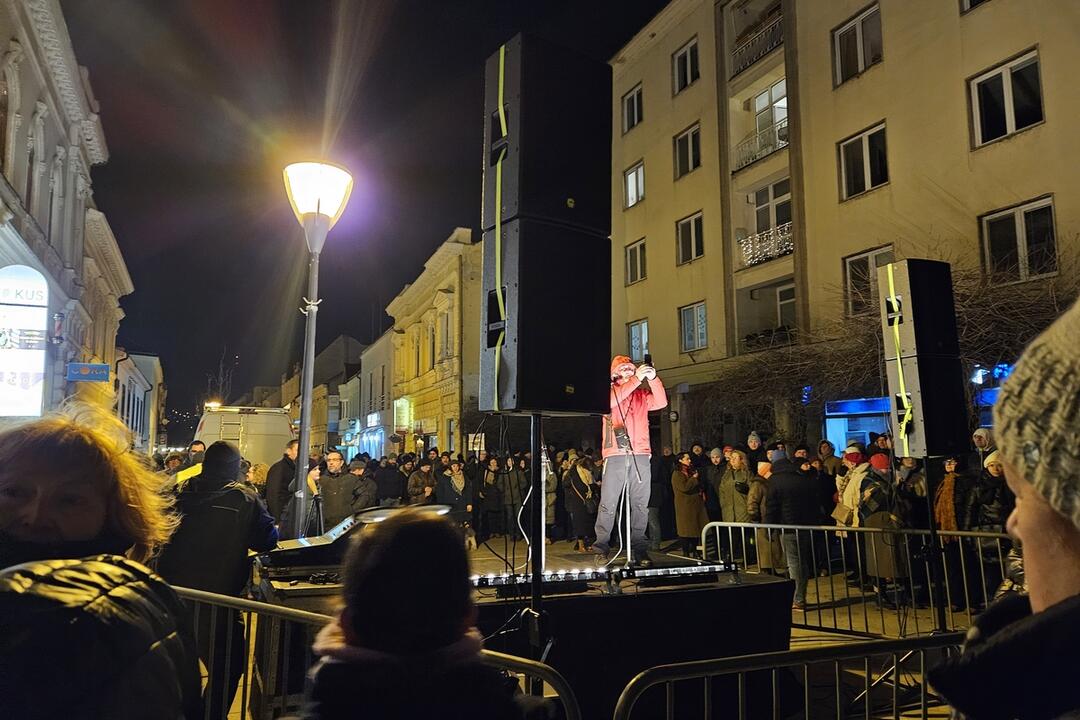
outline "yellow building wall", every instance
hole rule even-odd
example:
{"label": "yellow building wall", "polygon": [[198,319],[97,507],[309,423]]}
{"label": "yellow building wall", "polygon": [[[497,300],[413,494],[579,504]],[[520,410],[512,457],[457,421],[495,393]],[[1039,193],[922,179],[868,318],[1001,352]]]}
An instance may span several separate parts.
{"label": "yellow building wall", "polygon": [[[1073,75],[1080,62],[1080,3],[1063,0],[992,0],[962,15],[957,1],[880,0],[884,61],[834,89],[831,31],[868,6],[864,0],[798,0],[797,37],[807,242],[806,264],[811,322],[816,326],[842,314],[843,257],[886,244],[894,244],[900,256],[939,257],[970,266],[981,263],[979,216],[1049,194],[1053,194],[1059,261],[1077,252],[1080,141],[1075,125],[1080,113],[1080,98]],[[1045,122],[997,142],[973,150],[968,80],[1032,48],[1038,48]],[[885,120],[889,184],[841,203],[837,142]]]}

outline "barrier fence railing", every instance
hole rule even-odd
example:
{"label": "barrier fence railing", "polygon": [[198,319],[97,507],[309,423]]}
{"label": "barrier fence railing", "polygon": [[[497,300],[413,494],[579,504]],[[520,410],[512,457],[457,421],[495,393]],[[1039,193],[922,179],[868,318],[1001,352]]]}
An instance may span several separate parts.
{"label": "barrier fence railing", "polygon": [[[175,587],[189,607],[201,664],[205,720],[225,720],[239,710],[239,717],[254,720],[269,720],[299,711],[307,686],[309,669],[314,659],[311,648],[316,633],[334,619],[329,616],[241,598],[230,597],[188,588]],[[550,666],[525,658],[484,650],[481,657],[484,663],[518,676],[523,688],[530,687],[529,679],[538,679],[558,697],[566,720],[581,720],[580,710],[575,695],[566,680]]]}
{"label": "barrier fence railing", "polygon": [[[935,542],[928,530],[907,528],[813,526],[712,522],[705,526],[700,540],[706,557],[729,557],[750,573],[760,572],[792,577],[799,570],[806,581],[805,608],[793,608],[793,626],[878,637],[903,637],[970,627],[973,615],[992,601],[996,590],[1007,574],[1008,554],[1013,544],[1005,533],[938,530]],[[931,560],[934,553],[940,558],[941,580],[935,583]],[[939,603],[944,611],[944,627],[939,627]]]}
{"label": "barrier fence railing", "polygon": [[657,666],[639,673],[623,690],[614,711],[613,720],[630,720],[636,707],[640,717],[657,718],[759,718],[770,717],[835,718],[928,717],[931,710],[945,707],[926,684],[926,673],[943,655],[957,651],[964,637],[961,632],[906,639],[865,642]]}

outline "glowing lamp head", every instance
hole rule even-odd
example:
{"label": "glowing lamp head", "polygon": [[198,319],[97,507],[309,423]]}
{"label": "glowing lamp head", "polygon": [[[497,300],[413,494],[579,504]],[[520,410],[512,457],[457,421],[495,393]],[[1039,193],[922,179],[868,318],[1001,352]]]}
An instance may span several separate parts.
{"label": "glowing lamp head", "polygon": [[340,217],[346,206],[353,187],[353,180],[351,174],[343,168],[332,164],[316,162],[301,162],[288,165],[284,170],[284,180],[290,202],[299,222],[303,225],[305,216],[312,215],[321,215],[329,218],[328,229],[332,227]]}

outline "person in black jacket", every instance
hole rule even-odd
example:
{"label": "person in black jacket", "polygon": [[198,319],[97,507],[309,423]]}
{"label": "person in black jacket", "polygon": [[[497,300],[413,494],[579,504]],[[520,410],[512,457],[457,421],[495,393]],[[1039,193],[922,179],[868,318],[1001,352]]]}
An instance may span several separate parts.
{"label": "person in black jacket", "polygon": [[[170,584],[231,596],[240,596],[250,574],[249,549],[258,552],[268,551],[277,545],[278,534],[272,518],[255,494],[237,482],[240,466],[240,454],[236,447],[225,441],[217,441],[207,449],[201,474],[193,478],[177,500],[177,506],[182,515],[180,526],[157,560],[156,569]],[[221,717],[229,708],[244,667],[244,624],[241,614],[230,611],[219,611],[215,618],[207,611],[199,615],[196,630],[200,656],[210,671],[206,702],[212,717]]]}
{"label": "person in black jacket", "polygon": [[179,597],[162,579],[139,564],[116,555],[101,555],[83,559],[53,560],[19,565],[0,572],[0,717],[27,720],[123,718],[127,720],[202,719],[198,662],[185,608]]}
{"label": "person in black jacket", "polygon": [[452,522],[420,507],[409,507],[363,530],[351,546],[342,568],[344,608],[339,617],[319,633],[312,649],[322,658],[309,672],[312,681],[301,716],[305,720],[327,720],[362,716],[367,720],[438,718],[445,720],[519,720],[543,701],[518,695],[516,683],[481,661],[481,634],[473,627],[476,617],[468,556]]}
{"label": "person in black jacket", "polygon": [[298,440],[289,440],[285,447],[283,457],[270,468],[267,475],[266,491],[267,509],[276,522],[280,525],[284,511],[290,500],[289,488],[295,477],[296,469],[296,460],[298,452]]}
{"label": "person in black jacket", "polygon": [[[773,450],[772,470],[765,499],[765,524],[792,525],[815,525],[819,521],[818,492],[813,482],[788,459],[782,450]],[[780,539],[786,557],[790,577],[796,584],[793,605],[794,610],[804,610],[807,583],[812,567],[812,540],[810,531],[783,530]]]}

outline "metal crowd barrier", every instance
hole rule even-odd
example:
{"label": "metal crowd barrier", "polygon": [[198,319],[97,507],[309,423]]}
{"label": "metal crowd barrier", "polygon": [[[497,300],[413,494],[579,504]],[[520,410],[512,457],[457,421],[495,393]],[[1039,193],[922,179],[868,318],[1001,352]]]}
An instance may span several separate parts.
{"label": "metal crowd barrier", "polygon": [[[864,636],[897,638],[970,627],[973,615],[993,600],[996,589],[1006,575],[1006,556],[1012,546],[1009,536],[997,532],[939,531],[934,545],[927,529],[812,526],[711,522],[702,530],[701,543],[707,557],[718,553],[735,561],[748,572],[790,576],[792,568],[780,539],[785,532],[797,538],[787,546],[797,548],[797,568],[801,568],[808,581],[804,611],[793,608],[793,626]],[[941,560],[941,582],[935,582],[929,557],[935,552]],[[944,627],[939,627],[939,603],[944,611]]]}
{"label": "metal crowd barrier", "polygon": [[[230,714],[253,720],[270,720],[299,711],[309,681],[307,671],[314,661],[311,646],[315,633],[333,619],[329,616],[187,588],[174,587],[191,608],[191,616],[202,666],[205,720],[226,720]],[[482,662],[524,678],[523,687],[529,687],[528,679],[538,679],[554,692],[562,706],[565,720],[582,720],[575,695],[566,680],[550,666],[525,658],[484,650]]]}
{"label": "metal crowd barrier", "polygon": [[791,717],[814,718],[928,717],[931,710],[945,707],[927,686],[925,674],[943,655],[957,651],[963,639],[962,632],[898,640],[874,641],[657,666],[639,673],[622,691],[615,709],[614,720],[630,720],[636,706],[641,717],[690,718],[772,718]]}

